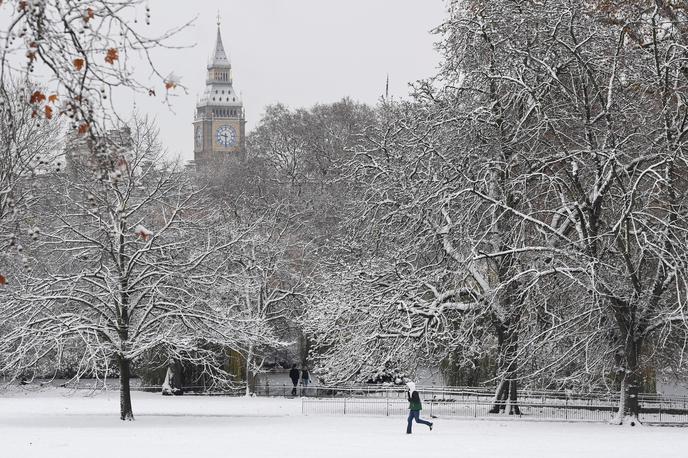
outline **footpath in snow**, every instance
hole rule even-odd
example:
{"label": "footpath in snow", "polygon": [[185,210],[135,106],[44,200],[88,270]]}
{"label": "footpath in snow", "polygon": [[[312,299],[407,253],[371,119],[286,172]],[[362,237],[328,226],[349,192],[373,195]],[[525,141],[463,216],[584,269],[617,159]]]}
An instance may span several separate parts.
{"label": "footpath in snow", "polygon": [[641,458],[688,457],[688,430],[684,428],[654,427],[629,428],[598,424],[460,420],[437,418],[432,432],[422,425],[414,425],[414,435],[405,435],[405,417],[302,416],[300,399],[208,397],[198,396],[166,397],[151,393],[132,393],[136,422],[121,422],[118,415],[118,392],[111,392],[88,396],[83,393],[52,389],[38,392],[21,391],[0,393],[0,456],[16,458],[45,457],[62,458],[157,457],[174,458],[230,456],[303,458],[412,457],[467,457],[476,458],[508,456],[512,458],[556,457],[561,458]]}

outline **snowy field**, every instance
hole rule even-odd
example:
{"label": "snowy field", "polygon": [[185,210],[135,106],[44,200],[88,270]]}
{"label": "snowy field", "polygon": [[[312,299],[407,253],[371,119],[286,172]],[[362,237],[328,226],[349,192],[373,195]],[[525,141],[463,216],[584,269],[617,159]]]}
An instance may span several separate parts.
{"label": "snowy field", "polygon": [[414,435],[405,435],[405,417],[302,416],[300,399],[261,398],[197,397],[189,396],[170,398],[151,393],[132,393],[136,422],[121,422],[118,417],[118,393],[112,392],[92,396],[61,390],[51,389],[38,392],[0,392],[0,457],[107,458],[111,457],[174,458],[229,456],[264,457],[345,457],[349,458],[368,457],[502,457],[605,457],[688,457],[688,429],[664,427],[622,427],[599,424],[529,422],[505,420],[482,421],[437,418],[433,432],[421,425],[414,425]]}

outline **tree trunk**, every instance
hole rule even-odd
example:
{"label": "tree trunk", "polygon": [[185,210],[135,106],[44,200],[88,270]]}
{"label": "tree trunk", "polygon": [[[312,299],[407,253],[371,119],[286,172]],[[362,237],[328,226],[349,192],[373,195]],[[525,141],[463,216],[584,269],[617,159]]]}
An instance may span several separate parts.
{"label": "tree trunk", "polygon": [[619,408],[613,422],[619,424],[627,422],[631,425],[639,423],[640,406],[639,399],[642,377],[640,362],[643,341],[641,337],[642,331],[637,324],[637,309],[634,303],[619,299],[613,298],[611,302],[620,336],[618,343],[618,349],[615,358],[618,368],[618,379],[620,383],[620,399]]}
{"label": "tree trunk", "polygon": [[520,410],[517,403],[517,362],[518,336],[516,332],[508,329],[506,326],[501,325],[497,327],[498,343],[498,374],[502,378],[496,389],[494,403],[488,413],[497,413],[504,412],[508,403],[509,406],[509,415],[513,414],[520,415]]}
{"label": "tree trunk", "polygon": [[499,413],[500,411],[504,411],[506,403],[507,381],[503,378],[498,385],[496,389],[495,397],[492,408],[489,411],[489,413]]}
{"label": "tree trunk", "polygon": [[512,377],[509,381],[509,415],[515,414],[516,415],[521,415],[520,409],[517,403],[517,381],[515,378],[515,369]]}
{"label": "tree trunk", "polygon": [[122,421],[126,420],[130,421],[134,420],[131,400],[130,383],[130,361],[121,356],[118,358],[120,373],[120,417]]}
{"label": "tree trunk", "polygon": [[250,397],[251,392],[252,380],[251,365],[251,361],[253,357],[252,352],[252,345],[249,346],[246,358],[246,388],[245,395]]}
{"label": "tree trunk", "polygon": [[626,421],[629,421],[631,426],[639,422],[640,406],[639,397],[642,380],[639,363],[639,358],[641,350],[641,341],[629,337],[624,348],[624,353],[623,357],[624,363],[621,385],[619,410],[615,419],[615,423],[622,424]]}
{"label": "tree trunk", "polygon": [[641,370],[639,362],[639,359],[642,348],[642,342],[639,340],[633,339],[627,347],[628,373],[629,375],[627,385],[627,390],[626,394],[628,399],[627,406],[629,414],[634,417],[639,417],[640,411],[639,397],[642,380]]}
{"label": "tree trunk", "polygon": [[504,412],[508,403],[509,407],[509,415],[521,415],[520,409],[517,403],[517,394],[518,390],[517,383],[515,373],[508,374],[503,378],[497,387],[494,402],[492,407],[489,411],[489,413],[497,413]]}

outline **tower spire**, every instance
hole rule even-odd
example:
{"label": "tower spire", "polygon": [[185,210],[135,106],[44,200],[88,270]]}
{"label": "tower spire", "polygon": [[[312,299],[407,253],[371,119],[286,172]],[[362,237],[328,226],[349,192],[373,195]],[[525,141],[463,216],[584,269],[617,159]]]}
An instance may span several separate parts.
{"label": "tower spire", "polygon": [[217,21],[217,33],[215,46],[209,67],[226,67],[230,66],[230,62],[226,54],[223,44],[222,40],[220,27],[221,23],[221,16],[218,10]]}

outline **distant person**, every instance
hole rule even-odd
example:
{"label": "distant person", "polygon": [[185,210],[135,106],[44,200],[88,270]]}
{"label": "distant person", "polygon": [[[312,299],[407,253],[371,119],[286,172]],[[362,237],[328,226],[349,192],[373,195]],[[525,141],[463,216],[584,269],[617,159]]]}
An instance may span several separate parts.
{"label": "distant person", "polygon": [[299,380],[300,374],[296,364],[294,364],[291,369],[289,373],[289,376],[293,384],[292,395],[292,396],[296,396],[297,392],[297,388]]}
{"label": "distant person", "polygon": [[303,366],[301,372],[301,383],[304,389],[305,389],[310,382],[309,372],[308,371],[306,366]]}
{"label": "distant person", "polygon": [[407,396],[409,403],[409,413],[407,421],[407,427],[406,434],[412,434],[412,423],[414,419],[418,423],[424,424],[428,426],[431,431],[433,427],[433,423],[420,418],[420,412],[422,409],[422,404],[414,382],[407,382],[406,384],[408,388]]}

